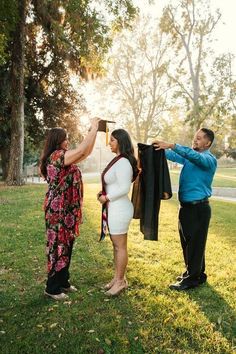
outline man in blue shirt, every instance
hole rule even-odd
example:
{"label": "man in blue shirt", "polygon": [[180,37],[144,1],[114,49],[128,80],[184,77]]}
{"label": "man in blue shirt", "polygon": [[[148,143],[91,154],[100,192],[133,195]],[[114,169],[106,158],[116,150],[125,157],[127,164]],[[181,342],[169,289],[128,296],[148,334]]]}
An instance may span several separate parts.
{"label": "man in blue shirt", "polygon": [[208,230],[211,214],[211,210],[208,199],[212,193],[211,186],[217,165],[217,161],[215,157],[209,150],[214,138],[214,133],[210,129],[202,128],[195,133],[191,148],[177,144],[160,141],[154,141],[155,150],[165,149],[166,158],[172,161],[183,165],[180,175],[179,182],[179,190],[178,195],[180,203],[179,218],[179,230],[180,238],[186,269],[182,275],[177,278],[178,282],[169,286],[174,290],[185,290],[196,287],[206,281],[207,277],[205,273],[205,248]]}

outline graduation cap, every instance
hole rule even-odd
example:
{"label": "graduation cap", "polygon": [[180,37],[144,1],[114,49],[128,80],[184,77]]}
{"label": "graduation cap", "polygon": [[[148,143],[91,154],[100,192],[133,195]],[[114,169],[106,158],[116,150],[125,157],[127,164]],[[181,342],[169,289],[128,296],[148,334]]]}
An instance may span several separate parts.
{"label": "graduation cap", "polygon": [[115,123],[114,121],[102,120],[100,120],[98,124],[98,131],[101,132],[105,132],[106,134],[106,145],[108,145],[108,131],[109,133],[108,123]]}

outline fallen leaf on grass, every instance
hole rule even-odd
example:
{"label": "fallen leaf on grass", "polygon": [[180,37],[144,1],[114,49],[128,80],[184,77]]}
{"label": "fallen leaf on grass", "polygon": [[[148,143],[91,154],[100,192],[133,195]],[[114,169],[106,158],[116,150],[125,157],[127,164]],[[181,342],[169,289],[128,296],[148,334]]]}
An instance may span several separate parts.
{"label": "fallen leaf on grass", "polygon": [[171,317],[167,317],[163,322],[164,324],[170,321],[171,319]]}
{"label": "fallen leaf on grass", "polygon": [[49,328],[55,328],[57,325],[57,323],[54,323],[50,325]]}
{"label": "fallen leaf on grass", "polygon": [[1,269],[0,270],[0,275],[4,274],[8,272],[8,270],[4,268],[3,268]]}
{"label": "fallen leaf on grass", "polygon": [[105,339],[105,343],[110,346],[112,343],[110,339],[106,338]]}

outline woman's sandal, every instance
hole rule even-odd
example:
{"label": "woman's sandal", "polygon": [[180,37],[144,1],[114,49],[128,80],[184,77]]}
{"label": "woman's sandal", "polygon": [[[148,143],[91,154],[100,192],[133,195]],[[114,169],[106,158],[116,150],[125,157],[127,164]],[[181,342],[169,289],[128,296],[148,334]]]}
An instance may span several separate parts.
{"label": "woman's sandal", "polygon": [[[104,286],[103,287],[104,290],[109,290],[114,284],[116,280],[114,278],[112,281],[108,283]],[[126,285],[128,288],[128,283],[126,279],[125,280]]]}
{"label": "woman's sandal", "polygon": [[112,296],[110,297],[117,296],[122,292],[128,288],[128,283],[126,279],[123,284],[124,285],[120,285],[122,286],[118,287],[116,291],[113,290],[113,292],[111,287],[105,294],[108,296]]}
{"label": "woman's sandal", "polygon": [[114,285],[115,281],[114,278],[112,281],[108,283],[104,286],[103,287],[104,290],[108,290]]}
{"label": "woman's sandal", "polygon": [[57,294],[52,294],[48,293],[45,291],[44,290],[44,295],[53,299],[57,301],[63,301],[68,299],[69,298],[67,294],[63,293]]}

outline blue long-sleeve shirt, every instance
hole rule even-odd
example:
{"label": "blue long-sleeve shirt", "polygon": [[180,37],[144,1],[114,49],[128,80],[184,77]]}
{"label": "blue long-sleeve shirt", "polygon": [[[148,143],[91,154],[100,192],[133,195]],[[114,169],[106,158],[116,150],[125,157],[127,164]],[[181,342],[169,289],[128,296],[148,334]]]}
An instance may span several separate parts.
{"label": "blue long-sleeve shirt", "polygon": [[212,189],[211,187],[213,179],[216,169],[217,165],[217,161],[214,155],[208,150],[202,152],[198,152],[188,147],[183,146],[176,143],[173,150],[165,150],[166,158],[171,161],[176,162],[183,165],[180,175],[179,182],[179,200],[182,202],[190,202],[210,197],[212,193]]}

